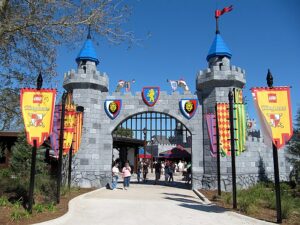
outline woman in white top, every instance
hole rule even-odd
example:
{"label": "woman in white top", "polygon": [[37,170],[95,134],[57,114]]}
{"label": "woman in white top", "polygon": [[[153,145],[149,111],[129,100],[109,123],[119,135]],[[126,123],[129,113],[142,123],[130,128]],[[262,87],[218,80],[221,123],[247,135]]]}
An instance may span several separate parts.
{"label": "woman in white top", "polygon": [[118,163],[115,163],[114,167],[112,169],[112,190],[116,190],[118,181],[119,168],[117,167],[119,166]]}

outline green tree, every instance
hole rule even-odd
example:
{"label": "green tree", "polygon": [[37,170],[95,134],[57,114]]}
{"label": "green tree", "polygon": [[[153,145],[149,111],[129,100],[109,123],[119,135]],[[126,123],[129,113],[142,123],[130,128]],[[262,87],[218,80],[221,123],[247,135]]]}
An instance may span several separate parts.
{"label": "green tree", "polygon": [[299,183],[300,179],[300,107],[297,112],[294,130],[294,134],[291,140],[288,145],[288,151],[291,156],[290,155],[289,160],[292,164],[294,168],[293,171],[296,177],[296,179]]}
{"label": "green tree", "polygon": [[114,135],[125,137],[129,137],[132,138],[133,136],[133,131],[129,128],[118,128],[118,129],[114,131]]}
{"label": "green tree", "polygon": [[[15,194],[17,199],[22,199],[24,205],[26,205],[30,178],[31,165],[32,147],[27,143],[26,138],[24,133],[17,140],[17,141],[12,149],[12,154],[10,162],[10,168],[11,178],[8,188],[7,186],[8,191]],[[55,194],[55,181],[50,175],[49,166],[45,162],[45,152],[43,148],[37,149],[36,163],[35,188],[35,192],[41,193],[45,201],[53,201]]]}
{"label": "green tree", "polygon": [[88,24],[92,26],[93,36],[102,37],[112,43],[118,44],[124,42],[132,43],[135,39],[133,37],[133,32],[122,29],[124,23],[128,20],[131,9],[121,0],[82,0],[78,1],[70,0],[0,0],[0,106],[0,130],[9,129],[20,124],[19,95],[19,87],[27,87],[34,84],[38,73],[41,72],[45,82],[51,82],[56,75],[56,59],[57,47],[63,44],[71,46],[83,40],[83,35],[86,36]]}
{"label": "green tree", "polygon": [[[32,148],[27,142],[25,134],[22,134],[22,135],[18,137],[17,141],[13,147],[12,150],[12,155],[10,161],[10,166],[11,170],[15,177],[25,180],[29,180],[31,168],[31,164]],[[47,173],[47,165],[44,161],[45,157],[45,152],[41,150],[43,149],[38,149],[37,151],[36,162],[36,174],[43,174]]]}

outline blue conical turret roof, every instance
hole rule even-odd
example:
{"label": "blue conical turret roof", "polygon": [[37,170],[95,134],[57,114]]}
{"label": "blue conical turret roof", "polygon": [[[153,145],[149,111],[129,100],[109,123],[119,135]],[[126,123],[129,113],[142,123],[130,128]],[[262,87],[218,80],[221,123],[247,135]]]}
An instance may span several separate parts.
{"label": "blue conical turret roof", "polygon": [[227,46],[219,33],[217,33],[213,42],[211,46],[206,59],[207,59],[208,62],[212,57],[219,56],[228,56],[226,57],[231,58],[232,55],[231,52]]}
{"label": "blue conical turret roof", "polygon": [[76,59],[76,61],[77,63],[82,60],[86,60],[95,62],[97,66],[99,63],[99,61],[97,57],[96,52],[93,45],[91,38],[90,33],[89,34],[86,41],[85,42]]}

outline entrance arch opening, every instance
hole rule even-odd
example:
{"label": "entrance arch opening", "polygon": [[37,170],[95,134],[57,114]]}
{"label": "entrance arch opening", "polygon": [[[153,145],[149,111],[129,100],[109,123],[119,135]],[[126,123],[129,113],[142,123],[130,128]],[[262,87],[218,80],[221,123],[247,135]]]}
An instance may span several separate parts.
{"label": "entrance arch opening", "polygon": [[168,162],[168,163],[177,165],[175,175],[182,176],[176,178],[183,180],[182,173],[187,171],[182,168],[178,168],[179,160],[186,165],[191,162],[192,154],[192,135],[190,131],[182,122],[166,113],[158,112],[142,112],[130,116],[120,122],[112,132],[113,142],[113,161],[118,161],[121,167],[128,161],[134,172],[137,172],[138,163],[141,161],[148,161],[150,175],[154,172],[155,163]]}

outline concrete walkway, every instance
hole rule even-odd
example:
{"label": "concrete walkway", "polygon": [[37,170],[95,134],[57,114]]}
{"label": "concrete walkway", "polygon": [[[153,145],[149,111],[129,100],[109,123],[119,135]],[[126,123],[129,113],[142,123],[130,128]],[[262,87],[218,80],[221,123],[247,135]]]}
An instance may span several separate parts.
{"label": "concrete walkway", "polygon": [[100,189],[80,196],[72,200],[69,205],[69,212],[60,218],[42,223],[40,225],[124,225],[203,225],[260,225],[273,224],[254,219],[231,212],[213,205],[204,204],[191,190],[166,186],[138,184],[132,184],[128,190],[119,189],[115,191],[104,189]]}

